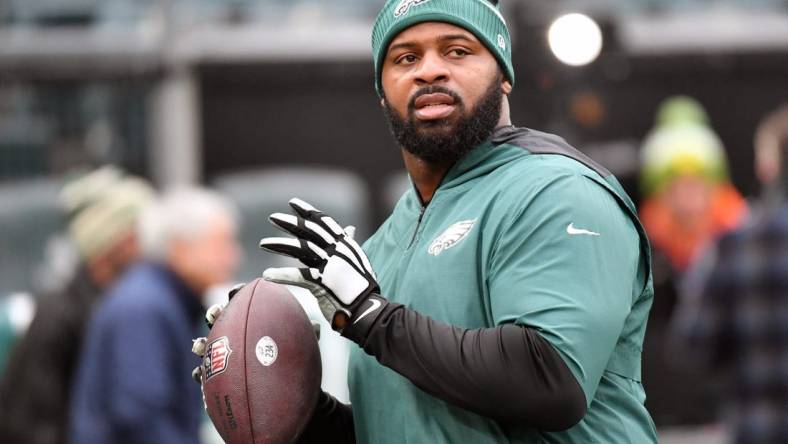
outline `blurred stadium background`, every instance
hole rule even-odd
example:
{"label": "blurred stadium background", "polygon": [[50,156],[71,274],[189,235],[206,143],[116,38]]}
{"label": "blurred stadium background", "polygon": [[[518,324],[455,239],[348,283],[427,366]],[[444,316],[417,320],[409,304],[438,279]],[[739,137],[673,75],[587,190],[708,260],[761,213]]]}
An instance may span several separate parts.
{"label": "blurred stadium background", "polygon": [[[33,293],[55,282],[68,259],[54,240],[62,225],[55,198],[64,179],[80,168],[110,163],[151,179],[157,186],[203,182],[217,187],[238,201],[245,219],[242,239],[248,255],[239,281],[258,275],[268,259],[256,251],[257,240],[269,230],[264,217],[295,194],[314,202],[339,219],[357,224],[361,239],[375,229],[405,185],[400,154],[388,133],[373,87],[370,41],[371,23],[384,0],[0,0],[0,302],[4,307],[0,330],[24,324],[32,309],[18,293]],[[511,97],[513,120],[520,125],[558,133],[616,173],[636,201],[639,145],[652,124],[656,107],[667,95],[692,95],[705,106],[730,158],[732,181],[748,197],[758,193],[752,158],[753,133],[762,117],[788,99],[788,0],[503,0],[513,37],[517,85]],[[599,56],[584,66],[572,66],[559,60],[548,42],[548,29],[556,18],[568,12],[584,12],[598,24],[604,41]],[[576,46],[588,38],[569,34],[561,37]]]}

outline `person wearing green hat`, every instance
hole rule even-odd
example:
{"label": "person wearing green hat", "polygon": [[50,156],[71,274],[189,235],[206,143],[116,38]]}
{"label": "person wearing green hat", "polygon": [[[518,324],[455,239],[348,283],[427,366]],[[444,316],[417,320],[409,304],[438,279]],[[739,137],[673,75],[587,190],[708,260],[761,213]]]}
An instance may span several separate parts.
{"label": "person wearing green hat", "polygon": [[[652,295],[649,246],[631,201],[610,173],[556,136],[511,125],[508,97],[515,84],[510,33],[496,2],[484,0],[389,0],[374,24],[372,36],[376,91],[413,183],[377,232],[361,248],[336,220],[298,198],[289,202],[295,214],[273,214],[270,221],[295,237],[262,239],[263,249],[299,258],[308,268],[269,268],[262,273],[265,280],[304,287],[314,295],[331,326],[359,346],[351,352],[348,381],[352,407],[341,404],[324,392],[300,442],[423,443],[656,443],[655,428],[643,404],[645,396],[640,380],[640,351]],[[222,307],[210,308],[207,317],[210,324]]]}
{"label": "person wearing green hat", "polygon": [[714,254],[710,248],[717,237],[743,224],[749,214],[746,202],[730,181],[724,145],[710,125],[710,119],[701,103],[690,96],[667,96],[657,107],[654,127],[645,137],[641,151],[642,167],[640,179],[643,198],[640,205],[639,214],[653,247],[653,264],[655,297],[648,323],[649,333],[644,343],[643,378],[650,389],[649,410],[659,428],[679,428],[689,433],[693,429],[705,429],[716,420],[716,407],[720,401],[719,381],[709,377],[708,373],[689,366],[677,365],[677,360],[665,358],[676,355],[675,340],[665,340],[671,337],[675,322],[697,304],[697,298],[689,295],[688,289],[701,280]]}
{"label": "person wearing green hat", "polygon": [[725,151],[722,142],[710,126],[708,116],[700,103],[688,96],[674,96],[664,100],[658,108],[655,126],[645,139],[641,153],[642,161],[641,186],[644,198],[640,210],[640,216],[657,254],[665,257],[676,274],[684,274],[703,252],[703,248],[718,236],[739,226],[748,214],[745,200],[730,182]]}

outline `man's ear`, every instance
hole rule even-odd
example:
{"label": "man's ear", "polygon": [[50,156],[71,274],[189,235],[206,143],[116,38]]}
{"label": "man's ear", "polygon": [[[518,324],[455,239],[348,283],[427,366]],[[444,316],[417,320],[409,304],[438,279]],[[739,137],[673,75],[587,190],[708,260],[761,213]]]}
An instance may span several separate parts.
{"label": "man's ear", "polygon": [[508,95],[509,94],[510,94],[513,89],[512,85],[509,80],[504,80],[502,83],[501,88],[504,94]]}

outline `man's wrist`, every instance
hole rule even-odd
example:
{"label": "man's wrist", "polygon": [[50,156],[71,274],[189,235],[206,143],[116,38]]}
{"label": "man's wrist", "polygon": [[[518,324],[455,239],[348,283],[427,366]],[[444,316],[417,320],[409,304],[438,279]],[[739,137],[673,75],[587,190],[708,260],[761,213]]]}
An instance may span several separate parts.
{"label": "man's wrist", "polygon": [[344,327],[338,330],[343,336],[362,346],[363,345],[370,330],[380,316],[385,310],[389,303],[387,299],[376,293],[371,293],[368,297],[358,304],[352,312],[352,316],[346,320]]}

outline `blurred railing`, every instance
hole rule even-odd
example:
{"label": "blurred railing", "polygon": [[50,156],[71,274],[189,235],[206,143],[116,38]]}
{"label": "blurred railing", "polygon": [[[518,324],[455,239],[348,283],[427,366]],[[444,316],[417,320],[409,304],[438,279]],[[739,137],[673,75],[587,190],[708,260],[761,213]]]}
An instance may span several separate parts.
{"label": "blurred railing", "polygon": [[[126,26],[159,20],[169,10],[172,14],[173,23],[178,27],[209,23],[230,23],[265,22],[274,23],[328,20],[336,21],[371,20],[386,0],[1,0],[0,5],[0,23],[19,25],[50,26]],[[519,4],[535,6],[548,4],[565,10],[580,9],[605,10],[624,14],[687,13],[712,9],[784,11],[788,8],[786,0],[564,0],[548,2],[541,0],[505,0],[501,3],[507,8]]]}
{"label": "blurred railing", "polygon": [[170,12],[174,26],[181,27],[210,22],[220,23],[273,22],[279,23],[292,21],[333,20],[347,21],[352,20],[370,20],[379,10],[384,0],[172,0],[5,0],[0,3],[0,22],[15,25],[47,26],[133,26],[145,22],[160,20],[162,15]]}
{"label": "blurred railing", "polygon": [[12,179],[65,173],[74,168],[105,163],[121,164],[134,171],[145,170],[147,144],[146,99],[148,86],[140,82],[93,82],[73,84],[35,85],[25,82],[0,84],[0,182]]}
{"label": "blurred railing", "polygon": [[788,10],[788,3],[784,0],[560,0],[549,2],[538,0],[503,0],[502,3],[518,3],[535,5],[540,4],[559,8],[567,11],[576,10],[590,10],[628,15],[680,14],[701,12],[716,9],[740,10],[745,12],[754,10],[783,11]]}

